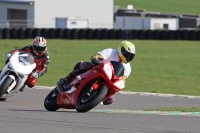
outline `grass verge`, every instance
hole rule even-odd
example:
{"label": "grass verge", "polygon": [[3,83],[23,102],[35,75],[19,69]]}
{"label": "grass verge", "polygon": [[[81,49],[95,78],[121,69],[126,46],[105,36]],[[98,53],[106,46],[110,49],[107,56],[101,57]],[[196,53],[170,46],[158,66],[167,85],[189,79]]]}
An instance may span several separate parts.
{"label": "grass verge", "polygon": [[[200,46],[198,41],[154,41],[130,40],[135,44],[137,53],[134,60],[131,63],[132,68],[132,72],[129,78],[127,79],[125,91],[144,92],[166,93],[171,94],[192,95],[196,96],[200,96],[200,84],[199,80],[200,74],[199,67],[200,69],[199,56]],[[48,68],[48,72],[43,76],[39,79],[37,85],[44,86],[55,86],[57,81],[62,77],[66,76],[73,68],[76,63],[81,60],[86,61],[90,60],[91,55],[96,54],[97,52],[106,48],[117,48],[122,40],[70,40],[48,39],[48,49],[50,56],[51,61]],[[0,54],[3,56],[0,56],[0,68],[2,69],[4,66],[5,59],[3,55],[7,52],[12,50],[16,48],[20,48],[26,45],[31,44],[33,40],[0,40]]]}

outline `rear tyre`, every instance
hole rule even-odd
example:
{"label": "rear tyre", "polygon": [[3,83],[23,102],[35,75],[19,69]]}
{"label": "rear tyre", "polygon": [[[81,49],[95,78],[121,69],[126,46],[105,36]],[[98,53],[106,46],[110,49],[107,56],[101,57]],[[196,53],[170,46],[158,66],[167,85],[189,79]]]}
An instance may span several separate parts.
{"label": "rear tyre", "polygon": [[[12,84],[14,80],[8,76],[1,85],[0,88],[0,97],[8,90],[10,85]],[[6,98],[2,98],[0,99],[5,99]],[[5,101],[6,100],[4,100],[4,101]]]}
{"label": "rear tyre", "polygon": [[59,109],[59,108],[57,104],[57,98],[58,92],[56,88],[52,90],[47,96],[44,101],[44,106],[46,110],[51,111],[55,111]]}
{"label": "rear tyre", "polygon": [[90,94],[90,96],[87,95],[87,90],[79,96],[78,102],[76,106],[77,113],[78,112],[86,112],[92,109],[100,103],[104,98],[107,94],[108,92],[108,88],[106,86],[102,85],[100,85],[98,89],[97,87],[97,89],[92,91]]}

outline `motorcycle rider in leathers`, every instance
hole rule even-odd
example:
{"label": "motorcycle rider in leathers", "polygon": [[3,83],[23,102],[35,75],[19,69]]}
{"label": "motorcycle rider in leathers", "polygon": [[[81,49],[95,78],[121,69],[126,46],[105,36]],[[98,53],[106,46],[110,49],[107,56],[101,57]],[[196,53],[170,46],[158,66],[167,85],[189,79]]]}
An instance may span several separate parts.
{"label": "motorcycle rider in leathers", "polygon": [[[50,56],[47,50],[47,42],[45,38],[43,37],[37,36],[34,40],[33,44],[28,46],[26,46],[20,49],[16,49],[12,51],[5,54],[5,57],[9,59],[6,60],[6,64],[9,60],[10,56],[16,52],[23,51],[25,51],[32,54],[34,58],[34,62],[36,63],[36,67],[34,71],[29,75],[27,80],[26,83],[27,86],[30,87],[30,88],[35,86],[38,78],[45,74],[47,72],[47,68],[50,61]],[[25,87],[25,84],[24,87],[19,91],[23,91]]]}
{"label": "motorcycle rider in leathers", "polygon": [[[112,61],[117,61],[122,63],[125,69],[123,79],[125,83],[126,78],[127,79],[131,72],[131,67],[129,62],[132,61],[136,53],[136,50],[134,44],[130,42],[125,40],[119,45],[118,50],[116,49],[108,48],[98,52],[97,54],[92,56],[91,58],[91,63],[89,62],[84,62],[82,61],[77,63],[74,67],[73,71],[68,74],[69,75],[64,78],[61,78],[60,80],[63,85],[64,88],[67,88],[68,84],[78,75],[83,73],[90,69],[92,67],[92,63],[97,65],[101,63],[101,62],[106,63]],[[108,105],[113,103],[115,99],[114,96],[110,96],[110,97],[103,101],[104,106],[105,105]]]}

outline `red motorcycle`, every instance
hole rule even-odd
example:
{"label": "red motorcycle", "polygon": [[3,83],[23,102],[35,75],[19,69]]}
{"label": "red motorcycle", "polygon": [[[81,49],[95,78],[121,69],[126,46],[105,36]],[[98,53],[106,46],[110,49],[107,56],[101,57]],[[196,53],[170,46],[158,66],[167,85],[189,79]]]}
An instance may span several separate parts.
{"label": "red motorcycle", "polygon": [[99,65],[94,65],[91,69],[84,73],[79,75],[69,84],[67,89],[63,92],[64,89],[60,81],[57,82],[57,86],[48,94],[44,101],[44,107],[49,111],[55,111],[59,109],[59,108],[72,109],[76,109],[78,113],[79,112],[86,112],[92,109],[98,105],[98,104],[117,92],[123,89],[125,86],[123,79],[124,71],[124,67],[121,62],[110,61],[112,62],[106,64],[102,63]]}

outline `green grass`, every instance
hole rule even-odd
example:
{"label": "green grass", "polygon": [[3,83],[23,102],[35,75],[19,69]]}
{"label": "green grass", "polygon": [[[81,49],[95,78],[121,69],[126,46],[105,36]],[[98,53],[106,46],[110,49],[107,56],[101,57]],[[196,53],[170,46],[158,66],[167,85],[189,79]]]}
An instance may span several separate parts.
{"label": "green grass", "polygon": [[[200,45],[199,41],[147,41],[131,40],[135,44],[137,53],[134,60],[131,63],[132,68],[132,72],[129,78],[127,79],[125,91],[144,92],[148,92],[165,93],[172,94],[193,95],[200,96],[200,84],[199,80],[200,74],[199,68],[200,69],[199,57]],[[39,79],[37,85],[48,86],[55,86],[58,79],[65,76],[72,70],[74,65],[80,60],[89,61],[90,57],[97,52],[106,48],[117,48],[119,44],[122,40],[90,40],[92,41],[84,40],[62,40],[56,39],[52,40],[48,39],[48,48],[50,55],[51,62],[50,62],[47,74]],[[16,48],[20,48],[24,46],[32,43],[32,40],[0,40],[0,52],[1,56],[0,61],[1,62],[0,67],[3,68],[5,60],[4,56],[3,58],[4,53]]]}
{"label": "green grass", "polygon": [[121,7],[122,8],[126,8],[127,6],[127,5],[131,4],[133,5],[135,9],[144,9],[149,12],[149,11],[154,12],[175,13],[173,14],[189,14],[200,15],[199,5],[200,1],[198,0],[114,0],[114,5],[117,5]]}

